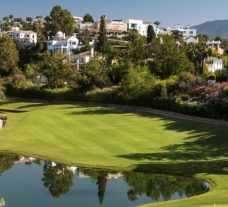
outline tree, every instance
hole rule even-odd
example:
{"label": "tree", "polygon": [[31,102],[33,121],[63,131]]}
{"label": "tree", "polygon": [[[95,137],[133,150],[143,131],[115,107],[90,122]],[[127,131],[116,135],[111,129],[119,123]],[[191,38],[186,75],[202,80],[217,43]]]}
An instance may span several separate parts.
{"label": "tree", "polygon": [[202,76],[204,71],[204,61],[205,59],[209,54],[208,46],[204,42],[200,42],[196,44],[192,44],[188,45],[187,51],[187,55],[189,59],[194,65],[194,70],[196,75],[198,75]]}
{"label": "tree", "polygon": [[48,188],[52,196],[56,197],[60,197],[60,196],[65,194],[70,191],[70,190],[73,185],[73,174],[70,170],[69,171],[65,165],[57,164],[56,166],[52,166],[52,163],[50,162],[46,162],[44,166],[44,172],[42,180],[44,185],[44,186]]}
{"label": "tree", "polygon": [[39,64],[39,72],[43,75],[48,79],[48,84],[51,86],[57,87],[58,86],[62,86],[69,83],[75,77],[76,73],[76,69],[74,65],[73,65],[69,56],[62,53],[51,54],[48,52],[41,55],[41,60]]}
{"label": "tree", "polygon": [[94,21],[94,20],[91,14],[88,13],[84,15],[83,20],[84,23],[88,22],[93,23]]}
{"label": "tree", "polygon": [[3,99],[5,99],[4,88],[4,87],[1,80],[0,81],[0,100]]}
{"label": "tree", "polygon": [[81,77],[78,81],[78,83],[81,87],[82,89],[86,89],[96,87],[102,88],[108,85],[109,85],[110,81],[103,61],[98,59],[99,58],[93,58],[93,59],[82,67],[81,73]]}
{"label": "tree", "polygon": [[32,23],[33,19],[32,17],[26,17],[26,21],[30,23]]}
{"label": "tree", "polygon": [[155,39],[155,40],[152,44],[150,54],[152,54],[151,60],[149,62],[149,66],[150,70],[155,76],[159,76],[160,78],[165,79],[169,77],[169,76],[176,75],[183,71],[190,71],[194,68],[186,55],[185,46],[183,45],[178,45],[175,40],[171,37],[167,36],[168,37],[163,37],[163,43],[161,43],[160,39]]}
{"label": "tree", "polygon": [[107,46],[107,38],[106,34],[107,36],[106,27],[105,18],[106,18],[104,14],[102,17],[101,15],[100,24],[99,34],[98,41],[97,50],[101,53],[105,53]]}
{"label": "tree", "polygon": [[152,42],[156,37],[156,32],[155,34],[154,29],[152,25],[149,25],[147,31],[147,42],[148,44],[152,43]]}
{"label": "tree", "polygon": [[50,15],[45,18],[46,22],[46,30],[47,34],[52,36],[56,34],[59,31],[61,31],[67,35],[71,35],[74,33],[76,25],[75,24],[74,19],[70,12],[70,11],[67,10],[62,8],[61,6],[54,6],[52,10],[50,14]]}
{"label": "tree", "polygon": [[129,44],[128,47],[128,54],[127,61],[129,61],[129,60],[135,65],[143,65],[148,57],[148,48],[146,42],[146,38],[143,37],[136,32],[132,31],[132,33],[129,38],[130,38]]}
{"label": "tree", "polygon": [[125,95],[124,96],[125,98],[130,100],[133,99],[137,99],[141,96],[146,95],[151,91],[154,86],[155,80],[154,76],[152,75],[151,74],[147,67],[139,67],[139,66],[135,68],[133,67],[130,68],[127,75],[123,81],[122,82],[122,87]]}
{"label": "tree", "polygon": [[18,52],[15,44],[11,38],[6,36],[2,36],[4,37],[0,38],[0,75],[5,76],[5,75],[9,75],[17,65],[19,60],[19,54]]}
{"label": "tree", "polygon": [[155,21],[154,23],[157,27],[162,24],[160,23],[162,22],[157,21]]}
{"label": "tree", "polygon": [[9,19],[12,20],[14,19],[14,16],[13,15],[9,15]]}
{"label": "tree", "polygon": [[28,79],[29,77],[30,79],[34,77],[35,73],[35,66],[31,64],[25,64],[24,69],[24,73]]}

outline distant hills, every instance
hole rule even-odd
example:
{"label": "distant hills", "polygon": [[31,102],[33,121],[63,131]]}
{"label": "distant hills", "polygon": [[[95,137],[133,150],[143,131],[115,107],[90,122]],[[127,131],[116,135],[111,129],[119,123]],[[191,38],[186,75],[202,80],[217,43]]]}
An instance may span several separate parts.
{"label": "distant hills", "polygon": [[214,38],[218,36],[223,37],[228,37],[228,18],[227,20],[223,20],[209,21],[199,25],[192,27],[195,28],[196,28],[199,34],[203,34],[207,35],[211,38]]}

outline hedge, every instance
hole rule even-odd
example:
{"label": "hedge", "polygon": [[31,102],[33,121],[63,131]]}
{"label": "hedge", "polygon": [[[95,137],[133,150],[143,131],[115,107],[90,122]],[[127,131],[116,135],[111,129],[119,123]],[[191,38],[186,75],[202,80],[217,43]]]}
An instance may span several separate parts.
{"label": "hedge", "polygon": [[148,107],[156,109],[170,111],[183,114],[201,117],[217,119],[223,119],[228,120],[228,98],[221,103],[211,104],[197,103],[189,103],[172,98],[163,98],[157,97],[152,94],[147,94],[136,99],[131,99],[133,100],[126,99],[119,88],[114,88],[98,89],[85,93],[79,92],[73,88],[49,89],[37,87],[18,87],[10,85],[6,85],[6,94],[9,96],[24,98],[38,99],[43,100],[76,101],[93,102],[104,103],[117,104],[139,106]]}

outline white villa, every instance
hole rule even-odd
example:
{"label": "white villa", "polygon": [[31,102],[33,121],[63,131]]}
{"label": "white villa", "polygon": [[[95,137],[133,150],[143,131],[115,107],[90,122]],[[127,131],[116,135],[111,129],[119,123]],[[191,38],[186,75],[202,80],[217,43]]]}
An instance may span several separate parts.
{"label": "white villa", "polygon": [[21,42],[25,44],[26,45],[30,45],[37,44],[38,39],[37,37],[37,33],[32,31],[26,31],[18,29],[17,29],[10,31],[2,33],[1,35],[0,33],[1,37],[2,35],[6,35],[10,37],[11,39],[20,41]]}
{"label": "white villa", "polygon": [[167,30],[170,35],[175,32],[179,32],[182,36],[183,34],[183,38],[185,39],[189,37],[196,37],[197,35],[197,30],[195,29],[190,28],[190,26],[185,27],[181,25],[173,25],[175,26],[168,27]]}
{"label": "white villa", "polygon": [[199,42],[199,39],[196,37],[190,36],[186,38],[185,37],[184,42],[187,44],[195,44]]}
{"label": "white villa", "polygon": [[61,53],[65,53],[70,55],[71,54],[78,49],[79,41],[74,34],[74,36],[70,36],[68,37],[64,35],[66,34],[59,31],[53,38],[52,40],[48,40],[47,43],[47,48],[50,52],[55,53],[59,52]]}
{"label": "white villa", "polygon": [[159,29],[154,23],[148,22],[142,20],[128,19],[130,20],[126,20],[127,26],[128,29],[131,30],[136,30],[138,31],[140,35],[145,36],[147,36],[147,30],[149,25],[152,25],[157,36],[158,34],[159,36],[160,31]]}
{"label": "white villa", "polygon": [[90,51],[87,51],[76,54],[71,56],[72,57],[72,61],[76,66],[77,64],[77,69],[80,69],[80,66],[89,62],[94,56],[94,48],[92,47]]}
{"label": "white villa", "polygon": [[214,57],[209,57],[207,61],[208,63],[207,62],[208,71],[213,73],[217,71],[222,70],[224,67],[224,61],[222,59]]}

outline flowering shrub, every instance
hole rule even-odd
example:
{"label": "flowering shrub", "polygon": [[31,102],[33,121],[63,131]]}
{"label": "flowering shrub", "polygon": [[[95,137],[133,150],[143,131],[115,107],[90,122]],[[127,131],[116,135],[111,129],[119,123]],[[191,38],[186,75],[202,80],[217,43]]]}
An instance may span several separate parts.
{"label": "flowering shrub", "polygon": [[14,83],[16,85],[25,85],[27,83],[27,79],[26,79],[25,75],[18,73],[12,76],[12,83]]}

